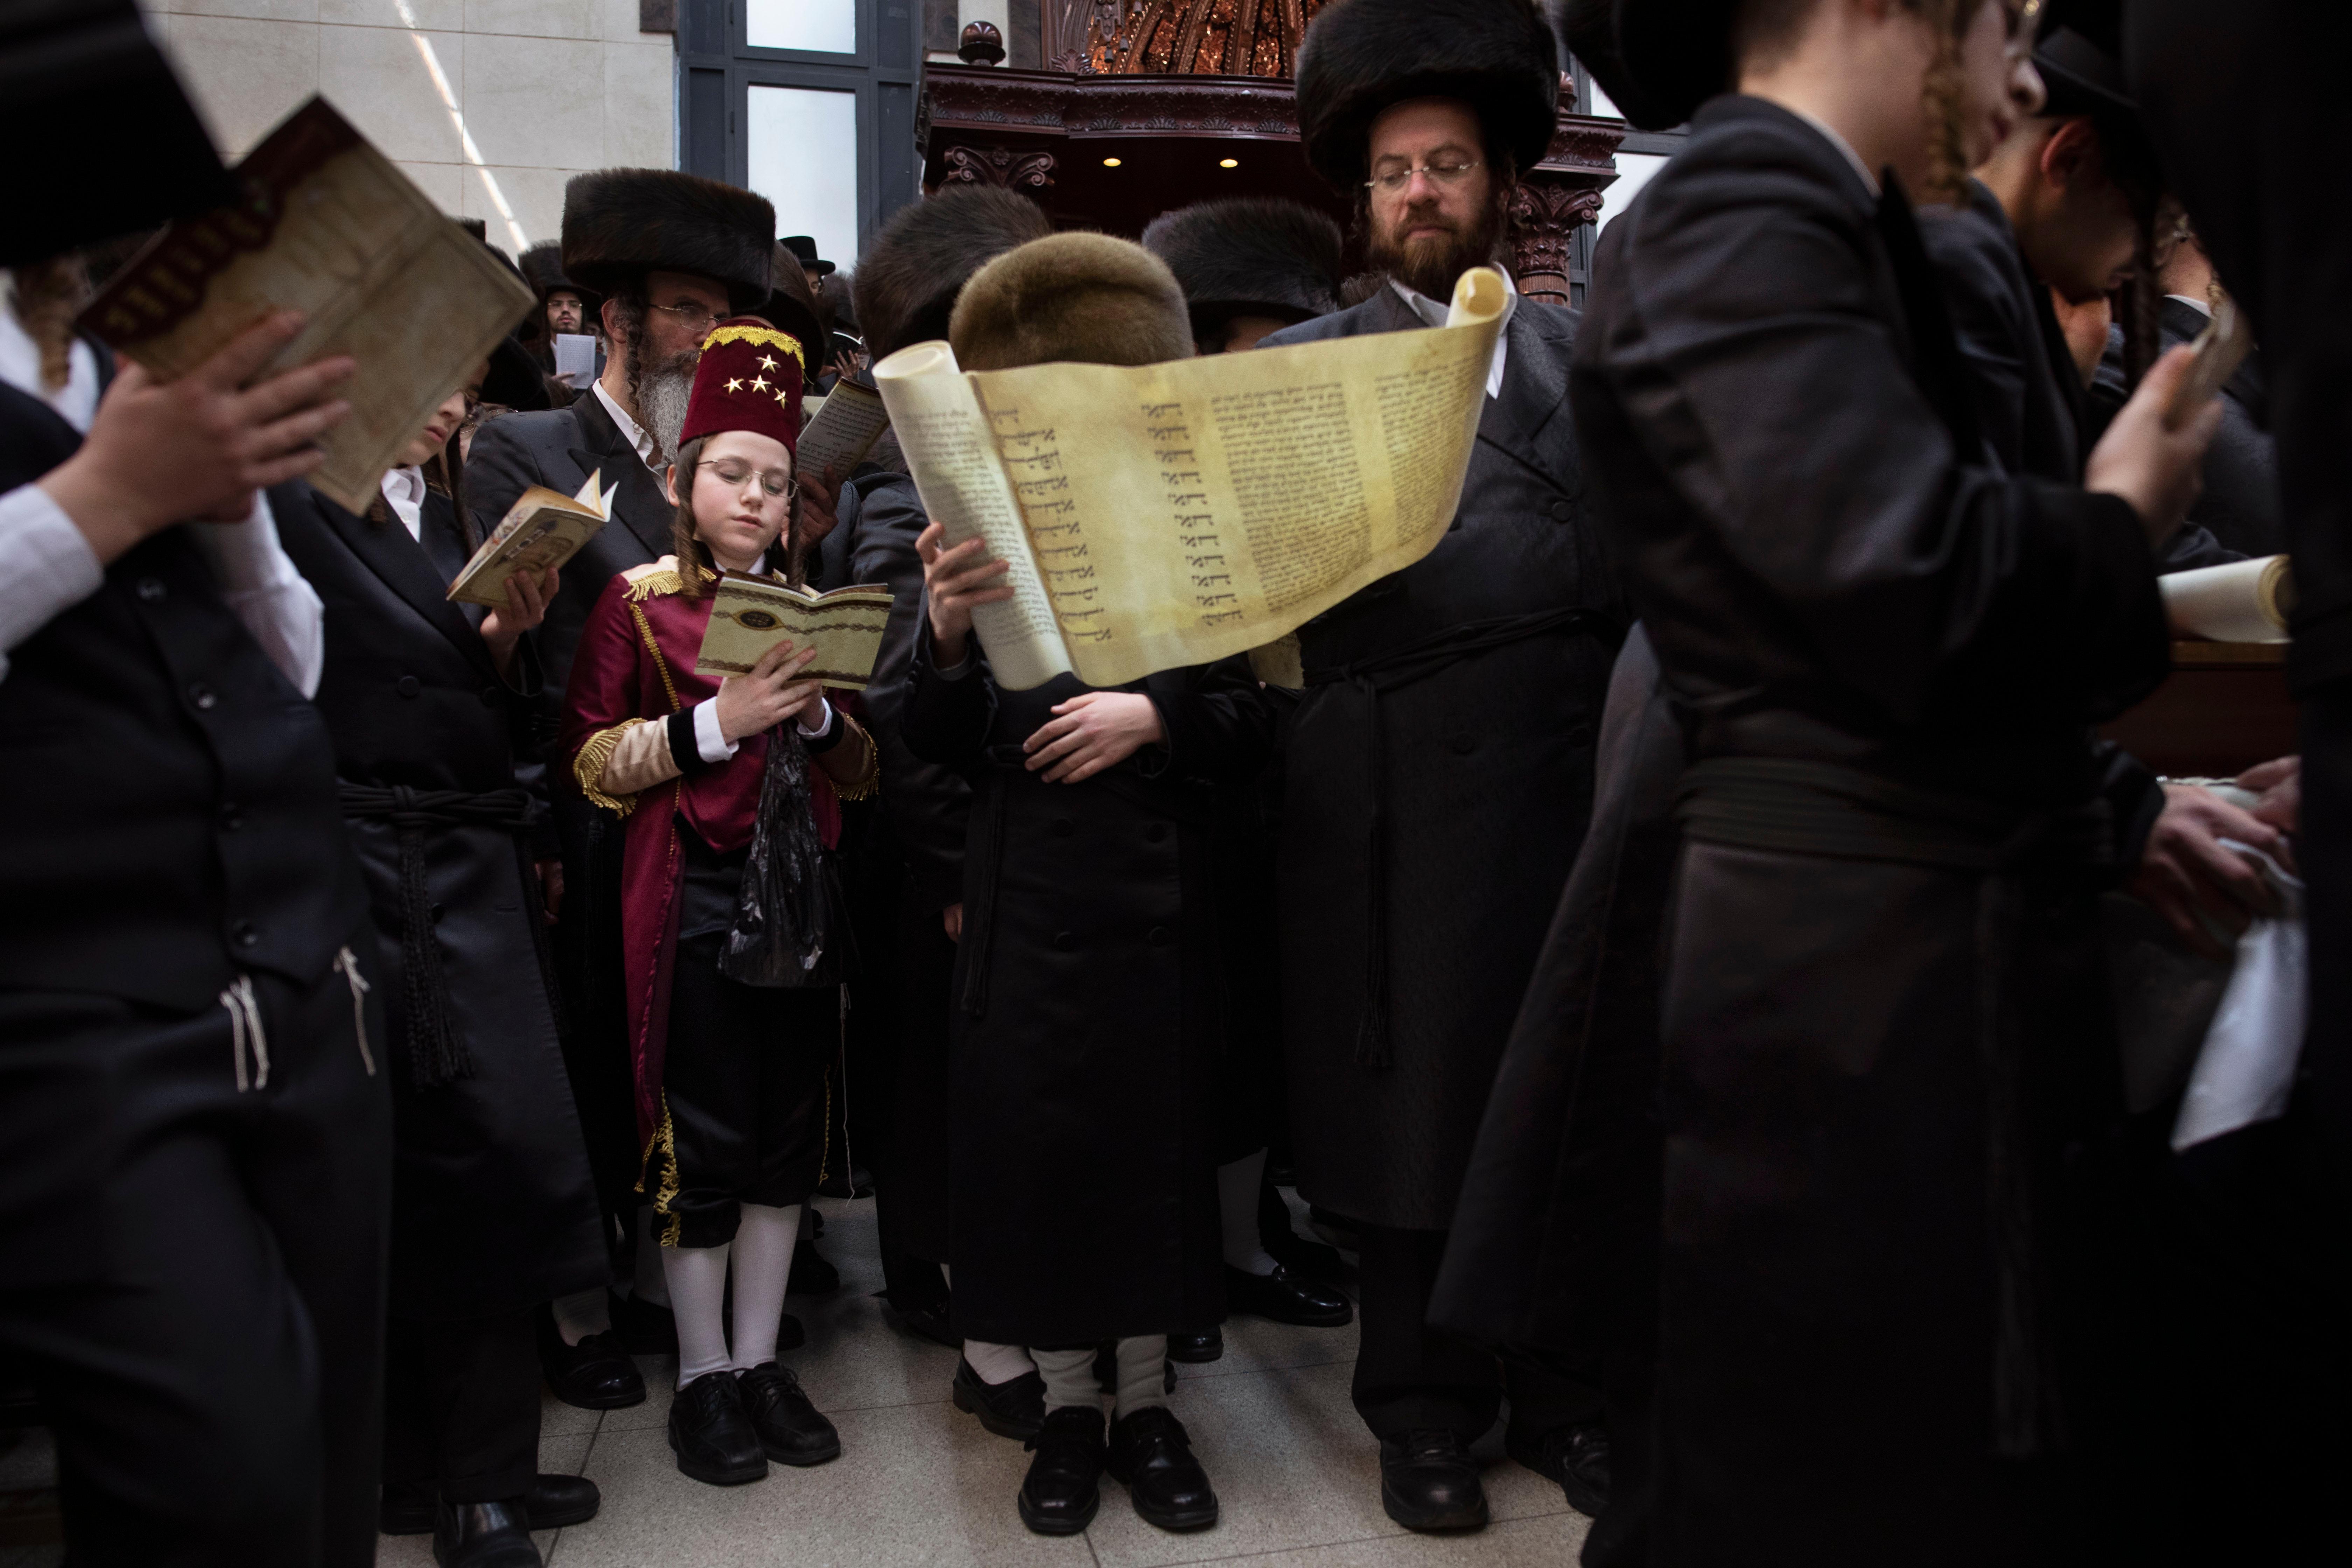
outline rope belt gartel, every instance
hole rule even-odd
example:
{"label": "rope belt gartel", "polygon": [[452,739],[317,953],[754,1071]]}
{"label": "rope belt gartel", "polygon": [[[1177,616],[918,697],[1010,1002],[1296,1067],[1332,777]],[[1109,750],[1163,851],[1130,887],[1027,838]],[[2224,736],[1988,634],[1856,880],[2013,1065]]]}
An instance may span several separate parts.
{"label": "rope belt gartel", "polygon": [[1788,758],[1713,758],[1687,768],[1677,793],[1676,812],[1685,838],[1724,846],[1941,868],[1980,878],[1976,913],[1978,1045],[1987,1099],[1987,1204],[1997,1311],[1994,1350],[1995,1444],[2004,1458],[2032,1458],[2062,1449],[2067,1438],[2037,1300],[2033,1195],[2023,1082],[2025,1051],[2007,1001],[2027,880],[2074,880],[2092,888],[2112,874],[2116,851],[2111,812],[2104,800],[2067,810],[2030,812],[1915,788],[1843,766]]}
{"label": "rope belt gartel", "polygon": [[396,831],[399,854],[403,940],[404,1041],[414,1085],[423,1089],[472,1076],[475,1068],[451,1016],[425,869],[425,837],[430,830],[470,826],[524,831],[535,822],[536,803],[520,788],[478,793],[361,785],[339,780],[340,806],[346,819],[388,822]]}
{"label": "rope belt gartel", "polygon": [[1549,632],[1589,625],[1595,629],[1619,629],[1612,617],[1583,608],[1562,608],[1464,623],[1397,647],[1349,663],[1306,670],[1307,688],[1338,687],[1333,700],[1353,709],[1352,721],[1359,731],[1365,795],[1366,942],[1364,998],[1355,1056],[1357,1065],[1370,1068],[1388,1068],[1393,1061],[1389,1028],[1387,899],[1384,868],[1386,796],[1381,697],[1430,676],[1464,658]]}

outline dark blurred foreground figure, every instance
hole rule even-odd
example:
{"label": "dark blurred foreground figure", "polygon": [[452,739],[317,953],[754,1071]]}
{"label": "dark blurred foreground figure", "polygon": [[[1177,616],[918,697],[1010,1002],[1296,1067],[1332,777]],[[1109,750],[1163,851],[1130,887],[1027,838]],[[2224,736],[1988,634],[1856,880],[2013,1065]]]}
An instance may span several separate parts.
{"label": "dark blurred foreground figure", "polygon": [[[1653,1413],[1613,1479],[1623,1488],[1587,1549],[1591,1562],[1861,1563],[2076,1560],[2089,1519],[2129,1528],[2107,1504],[2123,1422],[2113,1289],[2128,1280],[2098,1187],[2116,1106],[2092,894],[2126,873],[2162,800],[2144,773],[2105,771],[2084,731],[2160,679],[2166,647],[2149,550],[2177,525],[2205,427],[2163,435],[2152,384],[2091,460],[2091,492],[1985,468],[1973,389],[1904,191],[1949,188],[2000,139],[2020,61],[2002,5],[1818,2],[1702,15],[1703,5],[1622,3],[1570,17],[1570,42],[1639,125],[1695,121],[1692,143],[1605,235],[1571,389],[1581,445],[1657,658],[1630,644],[1618,671],[1594,853],[1580,865],[1488,1120],[1440,1311],[1501,1338],[1591,1335],[1607,1356],[1612,1394]],[[1492,1305],[1467,1293],[1482,1264],[1504,1283]],[[1524,1103],[1564,1107],[1565,1140]],[[1654,1388],[1639,1397],[1654,1318]],[[1655,1308],[1639,1275],[1655,1258]],[[1566,1030],[1558,1052],[1528,1030]]]}
{"label": "dark blurred foreground figure", "polygon": [[[95,405],[53,397],[51,385],[0,384],[0,1348],[29,1369],[56,1437],[70,1559],[98,1564],[363,1565],[374,1558],[389,1125],[375,937],[340,816],[331,736],[307,699],[320,678],[320,602],[285,557],[263,489],[317,466],[308,443],[347,412],[331,395],[352,364],[339,359],[256,379],[299,325],[278,315],[166,387],[89,353]],[[24,269],[85,243],[234,200],[203,132],[131,4],[76,2],[0,24],[0,134],[43,155],[11,165],[0,266]],[[68,365],[83,357],[54,318],[27,329]]]}
{"label": "dark blurred foreground figure", "polygon": [[[1304,688],[1285,738],[1280,952],[1290,1110],[1301,1195],[1354,1225],[1362,1239],[1356,1408],[1381,1444],[1382,1502],[1391,1517],[1414,1530],[1477,1529],[1488,1508],[1470,1449],[1509,1397],[1508,1451],[1591,1512],[1607,1488],[1607,1447],[1590,1366],[1549,1363],[1432,1330],[1426,1308],[1472,1144],[1516,1008],[1586,826],[1601,700],[1624,618],[1622,598],[1582,506],[1585,479],[1563,399],[1576,318],[1514,291],[1490,370],[1457,516],[1430,554],[1299,628]],[[1356,195],[1380,284],[1360,304],[1267,336],[1269,345],[1441,324],[1461,273],[1505,260],[1504,226],[1518,171],[1541,159],[1553,133],[1559,83],[1554,39],[1530,5],[1342,0],[1318,14],[1300,47],[1297,87],[1305,153],[1330,184]]]}
{"label": "dark blurred foreground figure", "polygon": [[381,500],[358,516],[302,483],[272,492],[289,552],[326,604],[326,666],[316,702],[336,741],[340,801],[368,887],[385,964],[388,1040],[379,1059],[392,1088],[394,1126],[383,1494],[379,1522],[386,1533],[432,1533],[442,1568],[537,1568],[530,1533],[593,1517],[598,1489],[581,1477],[537,1472],[542,1390],[534,1318],[555,1297],[604,1284],[609,1269],[583,1138],[563,1063],[531,838],[544,809],[516,781],[516,758],[531,756],[541,671],[529,637],[554,589],[553,573],[507,583],[508,605],[495,610],[448,602],[445,591],[471,556],[455,439],[473,389],[453,394],[380,482]]}
{"label": "dark blurred foreground figure", "polygon": [[2210,1263],[2200,1289],[2203,1328],[2189,1370],[2219,1429],[2243,1436],[2211,1481],[2232,1502],[2207,1529],[2242,1561],[2288,1561],[2311,1555],[2338,1530],[2321,1503],[2347,1466],[2346,1402],[2352,1397],[2352,1348],[2346,1341],[2347,1215],[2352,1215],[2352,489],[2343,475],[2343,445],[2352,421],[2352,255],[2342,204],[2305,200],[2285,184],[2255,177],[2221,153],[2217,132],[2296,149],[2312,167],[2332,167],[2352,150],[2352,128],[2332,112],[2311,7],[2259,0],[2219,11],[2174,0],[2139,0],[2126,11],[2126,61],[2168,174],[2221,283],[2249,314],[2264,353],[2270,428],[2275,434],[2284,537],[2299,588],[2288,672],[2302,710],[2302,826],[2295,851],[2308,887],[2310,1011],[2300,1069],[2284,1115],[2191,1150],[2182,1162]]}

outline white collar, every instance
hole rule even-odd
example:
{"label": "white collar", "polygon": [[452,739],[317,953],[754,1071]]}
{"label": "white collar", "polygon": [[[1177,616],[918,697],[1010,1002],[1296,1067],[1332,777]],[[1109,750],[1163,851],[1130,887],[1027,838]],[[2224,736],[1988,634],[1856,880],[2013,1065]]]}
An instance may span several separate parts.
{"label": "white collar", "polygon": [[425,488],[420,467],[406,467],[389,469],[383,478],[380,487],[388,505],[410,533],[421,542],[421,508]]}
{"label": "white collar", "polygon": [[[1507,330],[1521,299],[1508,268],[1498,262],[1492,264],[1504,279],[1507,297],[1500,319],[1486,390],[1488,397],[1499,396],[1507,359]],[[1444,326],[1449,319],[1450,307],[1428,298],[1399,280],[1391,278],[1390,286],[1413,313],[1430,326]]]}
{"label": "white collar", "polygon": [[1845,160],[1862,181],[1870,195],[1875,199],[1882,194],[1879,180],[1865,165],[1849,142],[1829,123],[1803,110],[1781,102],[1780,107],[1804,121],[1820,133]]}
{"label": "white collar", "polygon": [[606,392],[601,377],[592,384],[593,394],[648,469],[659,473],[656,464],[658,454],[657,442]]}
{"label": "white collar", "polygon": [[2206,300],[2183,294],[2172,293],[2163,297],[2167,299],[2179,301],[2192,308],[2209,319],[2213,315],[2212,306]]}

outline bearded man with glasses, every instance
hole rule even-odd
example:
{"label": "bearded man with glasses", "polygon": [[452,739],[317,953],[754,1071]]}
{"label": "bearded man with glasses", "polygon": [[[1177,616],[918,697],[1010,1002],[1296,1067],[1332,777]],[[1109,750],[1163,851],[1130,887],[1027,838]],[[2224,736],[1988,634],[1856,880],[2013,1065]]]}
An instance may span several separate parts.
{"label": "bearded man with glasses", "polygon": [[[757,194],[678,172],[611,168],[576,176],[567,186],[562,228],[561,274],[602,296],[602,327],[612,350],[596,382],[566,408],[501,416],[477,433],[467,467],[467,489],[477,523],[486,534],[531,485],[572,495],[593,471],[613,497],[609,523],[562,568],[561,587],[536,637],[549,712],[559,711],[583,626],[611,577],[669,553],[675,509],[663,489],[705,339],[722,317],[761,310],[770,296],[775,247],[772,206]],[[550,879],[548,897],[568,1024],[565,1054],[609,1233],[638,1234],[637,1154],[620,973],[618,829],[572,790],[551,792],[562,874]],[[557,1397],[583,1408],[612,1408],[642,1403],[646,1386],[626,1351],[662,1349],[670,1333],[665,1294],[657,1289],[609,1305],[603,1289],[559,1301],[541,1330],[541,1360]],[[831,526],[833,493],[814,479],[802,486],[803,531],[818,538]],[[611,1305],[627,1308],[623,1334],[614,1332]]]}
{"label": "bearded man with glasses", "polygon": [[[1580,466],[1564,402],[1576,316],[1514,292],[1485,382],[1481,423],[1454,521],[1433,552],[1300,629],[1304,688],[1288,735],[1280,866],[1285,1046],[1301,1194],[1353,1226],[1361,1244],[1361,1346],[1352,1387],[1357,1408],[1381,1443],[1382,1503],[1412,1530],[1475,1530],[1488,1515],[1469,1449],[1511,1396],[1507,1448],[1590,1513],[1606,1494],[1608,1446],[1589,1368],[1471,1344],[1429,1328],[1429,1295],[1503,1046],[1590,816],[1596,726],[1626,610],[1583,510]],[[1505,262],[1504,232],[1519,171],[1543,158],[1555,131],[1560,76],[1554,37],[1528,0],[1339,0],[1318,13],[1300,46],[1296,88],[1304,151],[1319,174],[1357,198],[1367,253],[1387,283],[1358,306],[1268,335],[1266,345],[1436,326],[1463,270]]]}

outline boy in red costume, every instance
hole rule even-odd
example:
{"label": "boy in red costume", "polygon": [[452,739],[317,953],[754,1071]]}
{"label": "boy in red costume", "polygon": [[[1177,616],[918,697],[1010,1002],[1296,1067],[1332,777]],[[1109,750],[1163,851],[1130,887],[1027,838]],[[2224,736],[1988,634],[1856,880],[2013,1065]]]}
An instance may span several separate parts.
{"label": "boy in red costume", "polygon": [[[820,1174],[825,1119],[824,1071],[836,1045],[843,939],[828,856],[839,837],[839,798],[861,798],[877,785],[872,740],[803,672],[814,652],[780,644],[747,675],[715,680],[694,668],[720,571],[780,576],[788,554],[778,542],[793,513],[804,352],[798,341],[752,316],[722,321],[705,342],[669,486],[677,552],[614,578],[587,620],[569,680],[563,742],[576,783],[591,801],[626,818],[622,926],[637,1128],[679,1340],[678,1392],[668,1424],[681,1471],[713,1485],[760,1479],[769,1460],[808,1466],[837,1456],[839,1436],[775,1359],[776,1339],[801,1209]],[[732,1251],[732,1352],[722,1308]]]}

